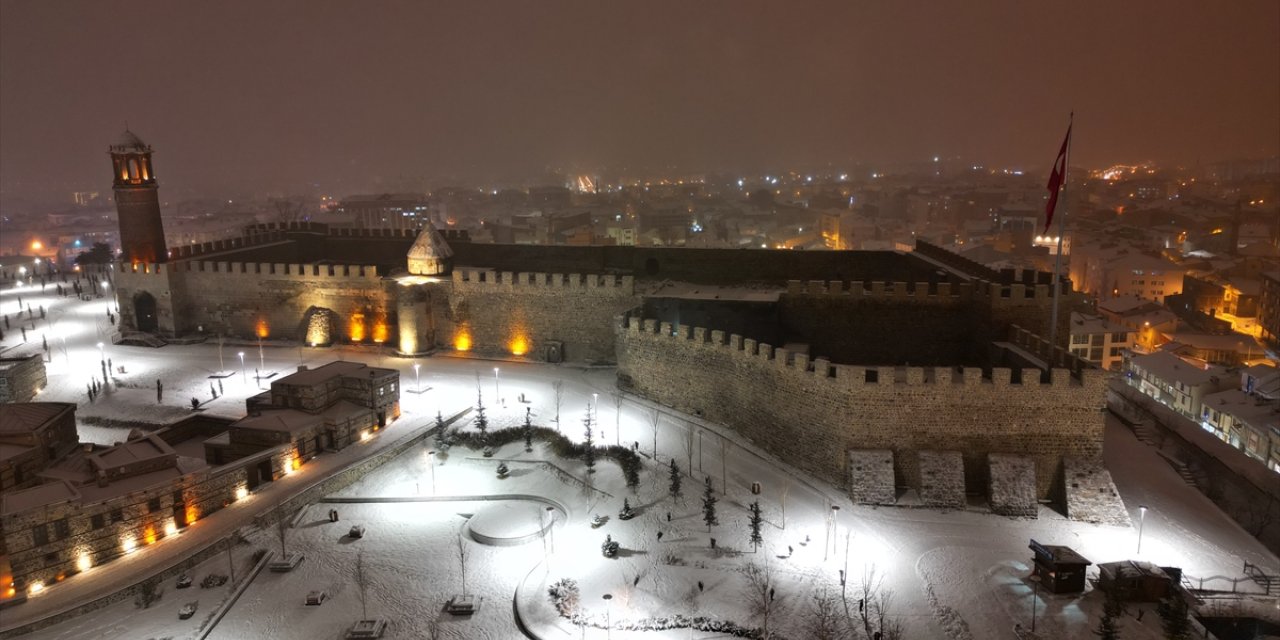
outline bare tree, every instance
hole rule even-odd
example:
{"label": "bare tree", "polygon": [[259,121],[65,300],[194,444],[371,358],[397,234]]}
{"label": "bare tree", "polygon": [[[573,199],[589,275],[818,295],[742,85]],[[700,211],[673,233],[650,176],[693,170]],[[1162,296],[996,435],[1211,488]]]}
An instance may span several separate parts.
{"label": "bare tree", "polygon": [[273,222],[283,223],[285,224],[302,221],[305,217],[305,203],[303,198],[298,196],[289,196],[291,197],[269,198],[273,209],[272,214]]}
{"label": "bare tree", "polygon": [[693,479],[693,459],[695,443],[695,434],[693,425],[685,423],[686,428],[684,436],[684,449],[687,455],[687,464],[686,471]]}
{"label": "bare tree", "polygon": [[875,565],[869,565],[865,569],[855,594],[859,599],[859,609],[856,619],[851,614],[848,599],[844,601],[847,616],[860,625],[861,637],[867,640],[902,640],[902,618],[889,614],[895,594],[893,590],[884,586],[884,576],[877,573]]}
{"label": "bare tree", "polygon": [[722,495],[727,495],[727,439],[722,436],[720,438],[722,452]]}
{"label": "bare tree", "polygon": [[564,403],[565,395],[565,387],[563,379],[557,379],[552,383],[554,404],[555,408],[555,420],[557,431],[559,431],[560,425],[560,414]]}
{"label": "bare tree", "polygon": [[649,408],[646,414],[647,420],[651,428],[653,435],[653,457],[655,461],[659,459],[657,451],[659,423],[661,416],[660,412],[655,408]]}
{"label": "bare tree", "polygon": [[781,527],[784,531],[786,528],[786,513],[785,508],[786,502],[791,486],[791,479],[789,476],[785,476],[782,482],[782,485],[780,493],[781,523]]}
{"label": "bare tree", "polygon": [[[460,529],[457,539],[458,556],[460,561],[462,589],[462,595],[467,596],[466,573],[466,565],[468,554],[463,538],[464,534]],[[465,529],[465,522],[463,526]]]}
{"label": "bare tree", "polygon": [[353,573],[353,578],[358,588],[362,607],[362,619],[368,619],[367,612],[367,591],[370,581],[363,559],[363,552],[358,552],[355,567]]}
{"label": "bare tree", "polygon": [[835,595],[829,592],[825,584],[812,594],[804,625],[804,631],[815,640],[845,640],[849,637],[847,625],[842,622],[844,616],[840,610],[840,601]]}
{"label": "bare tree", "polygon": [[770,568],[767,559],[763,567],[754,563],[750,563],[743,567],[742,572],[746,581],[742,594],[752,617],[762,622],[760,639],[767,640],[771,637],[770,626],[770,620],[775,611],[776,600],[775,595],[775,585],[772,581]]}

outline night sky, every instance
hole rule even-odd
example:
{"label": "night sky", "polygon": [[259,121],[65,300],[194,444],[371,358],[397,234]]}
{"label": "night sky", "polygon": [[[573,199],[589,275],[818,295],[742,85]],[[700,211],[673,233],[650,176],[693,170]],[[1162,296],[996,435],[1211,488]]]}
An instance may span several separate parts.
{"label": "night sky", "polygon": [[1280,4],[1274,0],[1075,2],[583,2],[57,2],[0,2],[0,179],[7,200],[110,187],[106,148],[126,125],[156,147],[158,176],[165,187],[192,192],[322,189],[372,191],[408,179],[482,181],[540,176],[549,171],[603,170],[616,176],[663,168],[725,172],[903,162],[958,155],[977,164],[1044,167],[1051,161],[1072,108],[1078,116],[1074,163],[1087,166],[1146,160],[1189,163],[1280,154]]}

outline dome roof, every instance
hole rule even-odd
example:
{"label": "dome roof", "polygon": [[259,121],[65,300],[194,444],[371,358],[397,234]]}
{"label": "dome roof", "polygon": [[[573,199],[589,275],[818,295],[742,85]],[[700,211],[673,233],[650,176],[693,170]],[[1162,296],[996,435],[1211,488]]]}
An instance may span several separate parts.
{"label": "dome roof", "polygon": [[428,222],[420,232],[407,254],[409,272],[416,275],[439,275],[447,270],[446,261],[453,256],[453,251],[438,231]]}
{"label": "dome roof", "polygon": [[149,151],[150,147],[146,143],[130,130],[126,129],[111,146],[111,150],[123,152],[132,151]]}

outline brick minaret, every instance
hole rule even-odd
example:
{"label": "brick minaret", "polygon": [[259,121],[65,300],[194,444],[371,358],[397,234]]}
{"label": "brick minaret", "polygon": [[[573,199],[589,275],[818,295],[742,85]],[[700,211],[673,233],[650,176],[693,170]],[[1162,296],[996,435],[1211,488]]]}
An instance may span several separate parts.
{"label": "brick minaret", "polygon": [[133,263],[158,263],[167,261],[167,252],[158,197],[158,189],[151,161],[152,148],[127,129],[118,142],[110,147],[109,151],[112,158],[114,173],[114,191],[117,209],[120,240],[124,260]]}

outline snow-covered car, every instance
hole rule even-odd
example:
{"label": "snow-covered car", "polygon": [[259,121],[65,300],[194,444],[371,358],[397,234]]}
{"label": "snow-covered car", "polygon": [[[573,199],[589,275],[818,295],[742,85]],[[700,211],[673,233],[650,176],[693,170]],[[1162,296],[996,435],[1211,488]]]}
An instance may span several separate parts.
{"label": "snow-covered car", "polygon": [[362,525],[353,525],[350,529],[348,533],[348,537],[354,539],[358,539],[362,538],[365,532],[365,527]]}
{"label": "snow-covered car", "polygon": [[177,579],[176,584],[176,588],[183,589],[191,587],[193,583],[193,581],[189,574],[183,573]]}
{"label": "snow-covered car", "polygon": [[189,619],[194,615],[198,607],[198,601],[191,601],[182,606],[179,611],[179,619]]}
{"label": "snow-covered car", "polygon": [[310,606],[320,606],[327,598],[327,592],[322,590],[313,590],[308,593],[305,600],[305,605]]}

